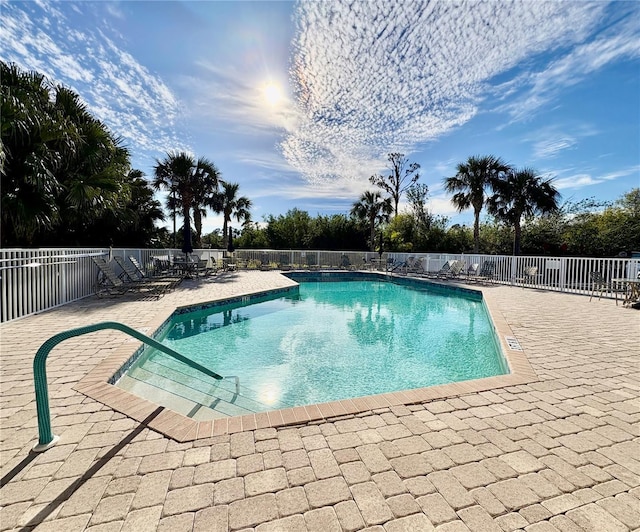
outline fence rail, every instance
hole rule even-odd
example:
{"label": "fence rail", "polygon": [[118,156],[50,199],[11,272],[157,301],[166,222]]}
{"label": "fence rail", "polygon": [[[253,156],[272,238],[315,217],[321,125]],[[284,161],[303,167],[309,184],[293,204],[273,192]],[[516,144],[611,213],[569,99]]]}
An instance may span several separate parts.
{"label": "fence rail", "polygon": [[[154,257],[171,257],[182,253],[177,249],[81,248],[67,249],[50,248],[46,249],[0,249],[0,322],[5,322],[53,308],[95,294],[98,271],[91,258],[97,256],[102,256],[109,260],[118,255],[125,257],[134,256],[146,267],[151,267]],[[412,257],[420,261],[425,272],[438,271],[447,260],[462,260],[467,264],[481,264],[488,259],[496,263],[495,282],[520,286],[533,286],[549,290],[589,295],[593,288],[590,273],[598,270],[607,281],[614,278],[636,278],[640,269],[640,259],[527,256],[503,256],[474,254],[384,253],[381,258],[382,270],[389,261],[397,263]],[[280,250],[237,250],[233,255],[246,267],[256,269],[263,267],[288,269],[307,268],[330,269],[370,267],[374,258],[380,258],[377,253],[348,251]],[[219,263],[224,254],[222,250],[203,249],[193,251],[202,258]],[[537,274],[532,278],[523,279],[522,274],[526,267],[537,267]],[[114,269],[118,272],[120,267],[113,261]]]}

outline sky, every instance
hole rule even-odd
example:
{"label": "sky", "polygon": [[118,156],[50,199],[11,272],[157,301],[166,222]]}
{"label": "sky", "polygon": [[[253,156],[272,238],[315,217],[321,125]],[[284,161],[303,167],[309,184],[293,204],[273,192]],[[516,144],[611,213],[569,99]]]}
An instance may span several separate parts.
{"label": "sky", "polygon": [[[373,189],[368,177],[387,173],[387,154],[398,151],[420,166],[420,182],[429,186],[429,209],[455,223],[470,224],[472,212],[458,213],[442,187],[443,178],[456,174],[456,165],[475,155],[494,155],[517,167],[534,167],[543,177],[553,178],[564,202],[592,198],[612,201],[640,184],[640,1],[570,1],[338,0],[288,2],[266,1],[23,2],[0,0],[0,59],[43,74],[77,92],[90,109],[130,149],[133,166],[152,178],[154,165],[170,151],[185,151],[214,161],[224,180],[240,184],[240,193],[253,201],[252,216],[256,222],[298,208],[314,216],[347,213],[363,191]],[[222,226],[222,218],[210,213],[204,221],[204,233]]]}

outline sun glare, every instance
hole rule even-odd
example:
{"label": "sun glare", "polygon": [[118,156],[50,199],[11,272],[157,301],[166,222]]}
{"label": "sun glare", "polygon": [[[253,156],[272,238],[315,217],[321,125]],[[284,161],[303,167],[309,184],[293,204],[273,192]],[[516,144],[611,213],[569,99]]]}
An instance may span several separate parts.
{"label": "sun glare", "polygon": [[271,82],[270,82],[264,86],[263,90],[263,94],[265,99],[271,106],[275,106],[283,98],[282,92],[279,86]]}
{"label": "sun glare", "polygon": [[276,384],[267,384],[260,392],[260,401],[265,404],[270,405],[275,403],[280,399],[281,391]]}

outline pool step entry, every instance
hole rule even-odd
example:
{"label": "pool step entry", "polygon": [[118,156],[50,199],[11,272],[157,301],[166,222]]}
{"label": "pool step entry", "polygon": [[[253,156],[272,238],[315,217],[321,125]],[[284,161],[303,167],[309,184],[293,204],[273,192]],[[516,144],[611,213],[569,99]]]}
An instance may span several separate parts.
{"label": "pool step entry", "polygon": [[241,385],[239,376],[228,376],[220,380],[206,379],[187,366],[162,356],[158,353],[152,353],[142,366],[136,366],[131,369],[118,381],[117,386],[155,402],[193,419],[203,420],[242,415],[288,407],[289,405],[280,402],[267,405],[260,401],[258,393]]}

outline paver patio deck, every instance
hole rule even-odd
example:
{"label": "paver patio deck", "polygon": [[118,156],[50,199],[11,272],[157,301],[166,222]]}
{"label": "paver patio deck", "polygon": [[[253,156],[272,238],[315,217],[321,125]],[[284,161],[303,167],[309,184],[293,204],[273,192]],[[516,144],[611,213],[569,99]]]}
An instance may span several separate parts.
{"label": "paver patio deck", "polygon": [[290,281],[275,272],[233,272],[198,282],[187,282],[157,302],[138,299],[84,300],[0,326],[0,461],[3,486],[0,490],[0,530],[180,531],[184,530],[327,531],[331,530],[408,531],[609,531],[640,530],[640,313],[607,300],[589,301],[587,297],[501,286],[480,287],[514,333],[539,380],[470,394],[462,387],[447,398],[406,406],[394,406],[288,427],[249,430],[178,443],[72,388],[111,354],[126,348],[135,349],[138,342],[116,331],[104,331],[66,341],[52,351],[47,364],[53,431],[62,437],[57,445],[42,454],[29,453],[38,438],[32,371],[33,355],[44,341],[57,332],[103,321],[118,321],[150,334],[175,306],[289,285]]}

